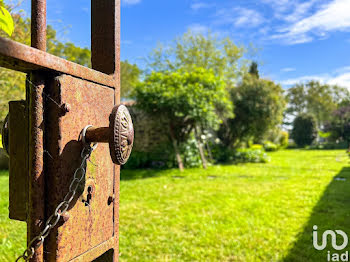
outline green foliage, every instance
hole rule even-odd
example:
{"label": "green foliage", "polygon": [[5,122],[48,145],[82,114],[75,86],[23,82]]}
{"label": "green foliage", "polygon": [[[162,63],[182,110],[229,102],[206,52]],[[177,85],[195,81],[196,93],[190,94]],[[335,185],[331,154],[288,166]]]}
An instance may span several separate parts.
{"label": "green foliage", "polygon": [[319,137],[324,138],[324,139],[328,138],[333,134],[330,132],[324,132],[320,130],[318,132]]}
{"label": "green foliage", "polygon": [[3,148],[2,138],[2,134],[0,132],[0,148]]}
{"label": "green foliage", "polygon": [[233,162],[238,163],[266,163],[270,161],[270,159],[268,155],[262,150],[256,149],[243,148],[235,150],[231,158]]}
{"label": "green foliage", "polygon": [[309,149],[316,149],[320,150],[322,149],[326,150],[337,149],[348,149],[348,143],[344,141],[340,141],[342,142],[332,142],[320,143],[315,145],[311,145],[306,148]]}
{"label": "green foliage", "polygon": [[13,19],[10,13],[5,7],[3,0],[1,0],[0,3],[0,29],[4,31],[8,36],[11,36],[14,30],[14,24]]}
{"label": "green foliage", "polygon": [[269,156],[265,153],[262,145],[255,145],[251,148],[246,148],[230,149],[226,147],[222,144],[217,144],[212,147],[212,153],[213,157],[217,163],[265,163],[270,161]]}
{"label": "green foliage", "polygon": [[269,152],[273,151],[277,151],[278,150],[278,146],[277,145],[270,141],[265,141],[263,145],[263,146],[265,150],[265,151]]}
{"label": "green foliage", "polygon": [[333,112],[332,111],[332,116],[331,120],[326,123],[324,127],[324,131],[331,134],[328,136],[328,140],[337,142],[340,141],[345,141],[350,144],[350,105],[343,105],[338,108],[338,109]]}
{"label": "green foliage", "polygon": [[250,74],[258,78],[259,78],[258,64],[257,63],[253,61],[250,66],[249,71],[248,70],[249,74]]}
{"label": "green foliage", "polygon": [[286,131],[281,131],[279,136],[278,139],[278,143],[280,148],[286,148],[288,147],[289,139],[289,133]]}
{"label": "green foliage", "polygon": [[213,70],[214,74],[223,78],[228,87],[232,87],[245,70],[245,64],[242,60],[242,57],[245,51],[244,47],[239,47],[229,38],[221,39],[209,32],[205,35],[201,34],[196,34],[188,30],[183,36],[176,38],[170,46],[166,47],[162,45],[158,46],[150,55],[147,60],[148,66],[151,70],[160,72],[173,71],[177,71],[180,67],[190,72],[195,68],[200,67],[204,68],[208,70]]}
{"label": "green foliage", "polygon": [[[127,163],[122,167],[126,169],[151,168],[155,168],[159,169],[168,168],[172,168],[176,166],[175,154],[170,144],[168,144],[149,152],[141,152],[133,151]],[[180,149],[181,156],[184,162],[184,165],[186,168],[197,167],[201,166],[201,161],[196,143],[196,142],[192,136],[188,140],[181,144]]]}
{"label": "green foliage", "polygon": [[317,136],[317,129],[316,122],[315,118],[311,115],[305,114],[300,114],[294,119],[293,124],[293,128],[291,134],[291,138],[294,140],[297,145],[302,147],[307,145],[311,145],[316,138]]}
{"label": "green foliage", "polygon": [[184,69],[180,69],[174,72],[153,72],[141,83],[137,85],[134,91],[134,96],[137,102],[136,106],[145,112],[153,115],[153,116],[164,120],[174,147],[180,167],[182,162],[179,158],[179,147],[182,142],[186,141],[193,130],[198,126],[208,129],[217,129],[223,117],[232,116],[232,105],[229,99],[224,83],[210,71],[203,68],[196,68],[189,72]]}
{"label": "green foliage", "polygon": [[120,62],[121,70],[120,74],[121,76],[121,94],[123,98],[127,98],[130,97],[135,87],[139,82],[139,78],[141,73],[141,71],[136,64],[131,64],[126,60],[127,61],[122,61]]}
{"label": "green foliage", "polygon": [[251,74],[247,74],[239,85],[235,88],[231,90],[231,99],[234,105],[234,112],[235,118],[229,118],[225,120],[218,133],[220,138],[227,147],[236,147],[242,142],[247,142],[250,140],[258,141],[262,140],[269,130],[272,129],[281,124],[283,116],[283,112],[285,105],[282,87],[269,80],[259,79]]}
{"label": "green foliage", "polygon": [[264,146],[260,144],[253,144],[249,147],[252,149],[261,149],[259,150],[263,149]]}
{"label": "green foliage", "polygon": [[72,43],[71,42],[63,43],[57,39],[57,35],[56,32],[51,25],[47,25],[47,52],[57,56],[87,67],[91,67],[91,53],[89,49],[87,48],[83,48],[76,46]]}
{"label": "green foliage", "polygon": [[195,137],[190,137],[187,141],[181,144],[181,149],[180,147],[181,153],[181,155],[184,162],[184,165],[186,168],[199,167],[202,165],[201,159],[199,154],[197,144],[195,139],[193,138]]}
{"label": "green foliage", "polygon": [[349,101],[350,97],[350,92],[345,88],[334,85],[322,84],[316,81],[311,81],[304,84],[298,84],[291,88],[287,90],[288,107],[286,112],[293,115],[297,115],[301,113],[306,113],[314,115],[316,119],[318,127],[320,127],[327,121],[331,120],[332,116],[332,112],[337,109],[338,105],[344,101]]}
{"label": "green foliage", "polygon": [[184,141],[187,136],[193,129],[195,125],[199,124],[206,127],[217,128],[220,123],[220,119],[217,114],[217,109],[224,114],[229,115],[232,108],[222,81],[211,72],[201,68],[197,68],[190,72],[186,72],[183,68],[174,72],[154,72],[146,78],[144,82],[139,84],[136,88],[134,94],[139,108],[158,117],[167,119],[171,128],[178,128],[175,136],[178,141]]}
{"label": "green foliage", "polygon": [[129,169],[150,168],[171,168],[175,166],[175,159],[174,154],[172,150],[169,150],[169,146],[167,147],[161,148],[152,152],[141,152],[133,151],[128,161],[123,167],[123,169]]}

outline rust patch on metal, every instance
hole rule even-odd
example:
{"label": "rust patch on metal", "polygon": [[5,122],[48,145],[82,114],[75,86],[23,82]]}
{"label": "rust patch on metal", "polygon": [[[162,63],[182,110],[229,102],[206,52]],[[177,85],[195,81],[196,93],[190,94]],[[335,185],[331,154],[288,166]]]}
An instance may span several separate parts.
{"label": "rust patch on metal", "polygon": [[[29,169],[28,188],[28,207],[27,230],[27,240],[28,244],[30,240],[39,234],[42,228],[45,215],[45,195],[44,158],[44,109],[43,93],[45,86],[45,82],[42,75],[39,73],[32,73],[30,76],[30,80],[35,86],[27,85],[27,101],[29,101],[28,112],[29,110],[29,136],[27,141],[29,149],[28,164]],[[36,262],[43,261],[43,247],[41,246],[35,250],[34,256],[29,261]]]}
{"label": "rust patch on metal", "polygon": [[[69,114],[60,117],[58,112],[62,109],[49,100],[46,101],[49,114],[46,117],[47,148],[54,159],[48,159],[47,174],[49,178],[47,184],[49,189],[46,193],[47,199],[47,213],[51,214],[56,206],[63,198],[67,191],[75,169],[80,165],[80,152],[83,144],[77,140],[81,131],[86,125],[101,126],[108,126],[110,113],[114,105],[115,89],[109,88],[69,76],[63,75],[55,78],[49,89],[49,96],[59,104],[67,103],[71,106]],[[114,205],[109,205],[107,200],[110,195],[116,194],[114,184],[115,179],[114,166],[110,159],[108,145],[100,143],[92,155],[91,162],[87,161],[87,172],[82,191],[69,208],[70,219],[60,227],[53,230],[45,244],[47,260],[68,261],[76,257],[114,237]],[[76,95],[77,91],[83,94],[79,100]]]}
{"label": "rust patch on metal", "polygon": [[31,46],[40,50],[45,51],[46,51],[46,0],[32,0],[31,3]]}
{"label": "rust patch on metal", "polygon": [[80,78],[111,87],[116,87],[116,83],[114,77],[83,66],[77,64],[58,57],[45,52],[8,39],[0,37],[0,66],[18,71],[25,72],[37,71],[38,70],[55,73],[62,73],[71,75]]}

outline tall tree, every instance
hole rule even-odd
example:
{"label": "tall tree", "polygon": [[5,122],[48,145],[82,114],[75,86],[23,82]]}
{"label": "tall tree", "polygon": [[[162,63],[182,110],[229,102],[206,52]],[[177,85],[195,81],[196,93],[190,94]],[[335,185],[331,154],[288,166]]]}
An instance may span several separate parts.
{"label": "tall tree", "polygon": [[226,146],[231,147],[235,147],[241,142],[246,142],[253,139],[258,141],[264,137],[270,129],[272,129],[281,124],[285,103],[282,87],[269,80],[259,79],[255,76],[248,73],[239,84],[237,87],[231,90],[231,99],[234,105],[234,118],[229,118],[224,121],[219,130],[218,135]]}
{"label": "tall tree", "polygon": [[166,123],[167,133],[172,142],[180,171],[184,168],[180,154],[179,147],[182,142],[186,141],[190,133],[199,126],[215,129],[217,129],[220,123],[220,119],[217,115],[217,110],[220,109],[221,113],[226,112],[227,116],[232,116],[232,105],[230,101],[224,84],[219,77],[216,77],[213,72],[202,68],[195,68],[189,72],[185,69],[180,69],[174,72],[153,72],[146,77],[145,81],[137,85],[134,93],[138,107],[156,117],[162,122]]}
{"label": "tall tree", "polygon": [[350,100],[350,95],[349,91],[345,88],[334,85],[322,84],[317,81],[310,81],[305,84],[298,84],[288,90],[287,93],[288,106],[287,111],[288,114],[297,115],[301,113],[306,113],[314,115],[316,118],[317,124],[319,128],[323,126],[325,122],[330,121],[332,112],[338,107],[338,104],[345,100]]}
{"label": "tall tree", "polygon": [[294,119],[293,124],[293,128],[291,133],[291,137],[297,145],[302,147],[307,145],[311,145],[316,138],[317,136],[317,131],[316,120],[313,115],[308,114],[304,113],[301,113]]}
{"label": "tall tree", "polygon": [[254,61],[253,61],[250,66],[249,69],[249,73],[254,76],[258,78],[259,78],[258,64]]}
{"label": "tall tree", "polygon": [[218,39],[216,36],[209,32],[205,35],[196,33],[189,31],[177,38],[168,46],[159,45],[150,55],[147,60],[150,70],[159,72],[170,71],[175,71],[180,68],[183,68],[189,71],[189,72],[198,67],[213,70],[214,74],[223,78],[223,79],[229,87],[233,87],[239,77],[243,75],[242,72],[247,70],[245,65],[246,61],[242,58],[245,51],[244,46],[237,46],[230,38]]}
{"label": "tall tree", "polygon": [[338,140],[342,140],[348,143],[348,148],[350,145],[350,104],[348,103],[342,103],[337,110],[334,111],[330,120],[325,124],[324,131],[332,133],[331,134],[329,138],[333,140],[334,141]]}

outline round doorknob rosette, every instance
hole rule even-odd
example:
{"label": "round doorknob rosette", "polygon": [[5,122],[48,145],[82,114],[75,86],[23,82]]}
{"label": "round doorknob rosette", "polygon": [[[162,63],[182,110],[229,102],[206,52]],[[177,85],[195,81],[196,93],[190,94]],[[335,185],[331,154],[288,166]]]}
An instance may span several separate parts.
{"label": "round doorknob rosette", "polygon": [[109,145],[111,158],[114,163],[120,165],[124,165],[127,161],[131,153],[133,145],[134,137],[134,130],[132,120],[129,111],[125,105],[119,105],[114,107],[110,116],[110,125],[109,127],[112,133],[110,137]]}

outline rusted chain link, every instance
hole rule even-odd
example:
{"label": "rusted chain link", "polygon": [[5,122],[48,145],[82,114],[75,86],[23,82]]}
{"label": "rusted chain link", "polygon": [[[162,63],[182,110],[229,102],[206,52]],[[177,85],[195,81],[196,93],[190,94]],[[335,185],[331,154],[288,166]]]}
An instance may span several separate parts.
{"label": "rusted chain link", "polygon": [[62,202],[58,204],[54,212],[47,220],[43,229],[40,234],[31,240],[23,254],[16,259],[16,262],[21,260],[28,261],[34,255],[35,249],[42,245],[45,239],[49,234],[52,229],[56,226],[59,221],[61,217],[68,209],[76,194],[77,189],[84,178],[86,173],[86,163],[94,149],[97,147],[97,144],[90,145],[85,142],[85,137],[86,129],[90,126],[88,126],[83,129],[81,136],[83,138],[81,139],[84,145],[83,149],[81,153],[81,157],[82,161],[80,166],[75,170],[73,178],[70,184],[68,193],[65,196]]}

